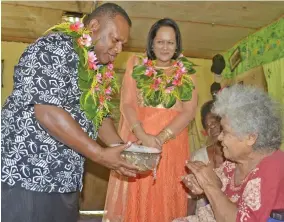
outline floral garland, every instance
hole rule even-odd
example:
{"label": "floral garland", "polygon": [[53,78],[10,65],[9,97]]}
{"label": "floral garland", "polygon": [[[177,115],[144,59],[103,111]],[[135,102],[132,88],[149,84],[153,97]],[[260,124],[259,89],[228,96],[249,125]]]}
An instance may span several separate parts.
{"label": "floral garland", "polygon": [[156,69],[155,66],[156,61],[149,60],[148,58],[143,58],[143,64],[135,66],[133,71],[132,76],[137,82],[137,88],[141,90],[146,105],[155,107],[161,103],[165,108],[169,108],[173,106],[176,102],[176,100],[185,101],[191,100],[192,96],[192,92],[195,87],[190,76],[196,72],[193,66],[197,66],[191,62],[185,57],[182,54],[174,63],[172,66],[174,72],[170,75],[165,74],[163,69]]}
{"label": "floral garland", "polygon": [[79,57],[78,74],[78,86],[82,93],[80,99],[80,108],[85,112],[86,116],[93,124],[96,132],[102,122],[104,117],[108,115],[114,106],[111,102],[112,97],[114,93],[118,92],[119,88],[116,79],[112,63],[105,65],[99,65],[97,58],[93,51],[94,44],[92,43],[91,32],[84,27],[82,21],[78,22],[72,23],[67,22],[56,25],[47,31],[57,32],[61,32],[72,37],[75,51],[76,51]]}

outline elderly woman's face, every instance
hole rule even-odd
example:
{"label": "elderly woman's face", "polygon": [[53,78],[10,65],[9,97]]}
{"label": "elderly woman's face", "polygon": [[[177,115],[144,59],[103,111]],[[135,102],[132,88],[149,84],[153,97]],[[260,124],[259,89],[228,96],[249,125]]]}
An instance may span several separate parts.
{"label": "elderly woman's face", "polygon": [[222,131],[218,137],[218,140],[220,140],[223,147],[223,151],[225,158],[233,161],[237,161],[242,159],[246,159],[248,155],[252,152],[252,146],[248,145],[247,139],[241,139],[235,134],[230,126],[228,119],[222,117],[221,121]]}
{"label": "elderly woman's face", "polygon": [[215,141],[217,141],[217,139],[221,131],[220,119],[217,116],[210,112],[210,113],[207,114],[205,118],[205,129],[209,137],[210,137]]}

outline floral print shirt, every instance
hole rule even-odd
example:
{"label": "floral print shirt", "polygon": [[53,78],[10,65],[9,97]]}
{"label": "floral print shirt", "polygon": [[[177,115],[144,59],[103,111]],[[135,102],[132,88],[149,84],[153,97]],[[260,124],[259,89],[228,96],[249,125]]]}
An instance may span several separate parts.
{"label": "floral print shirt", "polygon": [[92,123],[88,121],[85,115],[80,109],[80,104],[79,100],[81,93],[78,87],[78,66],[79,58],[74,50],[72,38],[61,33],[54,33],[40,38],[34,43],[28,46],[20,58],[19,63],[15,66],[14,75],[14,86],[12,94],[8,97],[3,107],[1,115],[1,181],[11,186],[19,186],[29,190],[41,192],[56,192],[63,193],[72,192],[82,189],[82,179],[83,173],[84,157],[52,137],[37,121],[35,117],[34,108],[34,104],[44,104],[53,105],[61,108],[68,112],[80,125],[82,129],[94,139],[98,136],[94,132]]}

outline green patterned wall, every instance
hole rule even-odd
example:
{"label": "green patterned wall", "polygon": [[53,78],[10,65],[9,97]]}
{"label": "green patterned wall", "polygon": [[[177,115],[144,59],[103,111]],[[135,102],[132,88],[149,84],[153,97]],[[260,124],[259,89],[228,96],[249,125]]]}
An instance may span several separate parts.
{"label": "green patterned wall", "polygon": [[[268,26],[247,37],[223,54],[226,62],[226,67],[223,72],[223,77],[227,79],[232,78],[253,68],[261,65],[269,63],[276,60],[284,57],[284,18],[282,18]],[[236,68],[232,72],[230,66],[229,59],[237,47],[239,47],[241,55],[242,60]]]}

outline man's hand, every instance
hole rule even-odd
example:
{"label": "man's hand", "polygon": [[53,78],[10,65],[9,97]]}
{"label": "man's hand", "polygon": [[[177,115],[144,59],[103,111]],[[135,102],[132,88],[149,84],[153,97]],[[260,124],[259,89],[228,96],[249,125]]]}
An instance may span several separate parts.
{"label": "man's hand", "polygon": [[136,177],[136,172],[137,174],[138,169],[136,166],[126,163],[121,156],[121,152],[127,148],[131,145],[131,143],[127,143],[129,144],[126,144],[114,147],[102,148],[101,149],[99,153],[97,158],[95,160],[97,163],[113,170],[122,175],[130,177]]}

